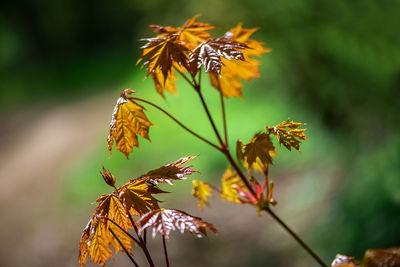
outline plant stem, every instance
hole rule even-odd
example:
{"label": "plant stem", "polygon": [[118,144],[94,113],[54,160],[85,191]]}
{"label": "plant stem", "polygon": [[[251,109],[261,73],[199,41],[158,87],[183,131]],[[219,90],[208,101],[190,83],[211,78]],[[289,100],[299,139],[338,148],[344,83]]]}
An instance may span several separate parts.
{"label": "plant stem", "polygon": [[[210,123],[219,142],[221,146],[218,150],[222,152],[235,170],[245,185],[254,197],[257,199],[256,193],[246,177],[238,165],[232,157],[229,151],[227,144],[227,132],[225,139],[226,143],[223,142],[221,137],[218,131],[212,118],[206,103],[202,94],[200,84],[195,84],[197,85],[192,85],[195,90],[199,95],[204,109],[208,117]],[[298,235],[294,233],[294,231],[289,228],[280,218],[268,208],[262,209],[266,212],[272,217],[303,247],[322,267],[328,267],[316,254],[311,248],[306,245],[304,241],[302,241]],[[223,105],[223,116],[225,119],[225,111]],[[226,125],[224,125],[224,129],[226,129]],[[226,121],[224,118],[224,124]]]}
{"label": "plant stem", "polygon": [[162,234],[162,239],[163,243],[164,253],[167,267],[169,267],[169,262],[167,250],[165,239],[165,238]]}
{"label": "plant stem", "polygon": [[132,215],[128,212],[128,216],[131,222],[135,229],[135,231],[138,237],[140,242],[140,246],[142,249],[150,266],[151,267],[155,267],[155,266],[152,259],[150,254],[145,243],[141,237],[138,232],[138,230],[135,223],[134,222]]}
{"label": "plant stem", "polygon": [[202,103],[204,109],[211,124],[215,134],[221,146],[222,147],[217,150],[220,150],[222,152],[226,150],[228,148],[226,148],[222,139],[216,127],[216,126],[205,101],[202,93],[200,89],[200,86],[195,86],[197,87],[194,87],[199,96]]}
{"label": "plant stem", "polygon": [[327,266],[315,252],[309,247],[305,244],[303,240],[286,225],[269,207],[262,209],[267,212],[271,217],[275,219],[275,221],[283,227],[308,253],[323,267],[327,267]]}
{"label": "plant stem", "polygon": [[140,242],[128,232],[125,230],[113,220],[106,217],[101,217],[101,219],[105,219],[111,222],[115,225],[122,231],[132,239],[137,245],[141,246]]}
{"label": "plant stem", "polygon": [[224,132],[225,146],[228,150],[229,149],[228,140],[227,128],[226,117],[225,106],[224,101],[224,97],[221,91],[220,93],[220,99],[222,112],[223,124]]}
{"label": "plant stem", "polygon": [[130,254],[119,239],[118,238],[112,230],[110,227],[109,230],[114,237],[118,242],[123,249],[126,254],[130,259],[135,266],[138,267],[139,267],[138,265]]}
{"label": "plant stem", "polygon": [[199,135],[185,126],[173,116],[165,110],[157,105],[149,101],[140,98],[132,97],[127,98],[143,102],[148,104],[156,108],[162,112],[170,118],[185,130],[194,136],[211,146],[217,149],[217,150],[221,150],[221,148],[204,138]]}

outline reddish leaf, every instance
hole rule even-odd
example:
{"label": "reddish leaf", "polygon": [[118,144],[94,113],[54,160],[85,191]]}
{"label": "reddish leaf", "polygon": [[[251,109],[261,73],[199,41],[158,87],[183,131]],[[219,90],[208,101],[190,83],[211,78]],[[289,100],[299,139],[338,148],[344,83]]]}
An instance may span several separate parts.
{"label": "reddish leaf", "polygon": [[187,65],[187,56],[184,52],[189,50],[178,39],[178,35],[173,35],[169,36],[147,39],[142,39],[148,41],[148,43],[142,47],[143,51],[141,56],[138,61],[137,64],[143,59],[146,59],[142,66],[146,66],[147,72],[147,76],[154,72],[159,71],[162,73],[164,80],[164,84],[172,70],[173,64],[186,67]]}
{"label": "reddish leaf", "polygon": [[338,254],[333,262],[332,261],[331,267],[359,267],[359,263],[358,265],[354,257],[349,256],[341,254]]}
{"label": "reddish leaf", "polygon": [[400,248],[391,248],[389,249],[373,249],[367,250],[364,256],[363,261],[363,267],[385,267],[400,266]]}
{"label": "reddish leaf", "polygon": [[192,166],[181,166],[188,162],[197,157],[198,156],[188,156],[180,159],[176,161],[166,165],[154,170],[152,170],[145,174],[139,177],[141,178],[145,178],[152,183],[156,184],[159,183],[164,183],[173,184],[172,180],[182,180],[186,179],[185,175],[190,175],[198,171],[191,169]]}
{"label": "reddish leaf", "polygon": [[216,39],[211,39],[201,44],[192,51],[189,56],[189,62],[192,73],[194,76],[199,70],[203,65],[205,70],[207,72],[213,73],[219,76],[221,75],[222,59],[223,58],[230,60],[244,60],[243,52],[239,51],[247,47],[245,44],[237,42],[225,37],[221,37]]}
{"label": "reddish leaf", "polygon": [[142,216],[138,223],[140,227],[139,232],[143,231],[147,228],[151,226],[153,230],[152,233],[153,239],[157,233],[162,234],[165,238],[169,238],[171,231],[177,230],[182,233],[186,230],[192,234],[196,235],[198,237],[207,236],[206,231],[207,229],[217,234],[217,232],[213,225],[204,221],[200,218],[192,216],[182,211],[171,209],[158,209],[150,212]]}

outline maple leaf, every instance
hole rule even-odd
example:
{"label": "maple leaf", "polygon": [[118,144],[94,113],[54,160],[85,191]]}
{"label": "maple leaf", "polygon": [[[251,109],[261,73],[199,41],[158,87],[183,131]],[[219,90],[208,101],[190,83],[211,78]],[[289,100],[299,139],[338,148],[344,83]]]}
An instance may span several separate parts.
{"label": "maple leaf", "polygon": [[285,121],[274,127],[266,127],[268,134],[272,134],[276,136],[278,139],[280,145],[283,144],[290,152],[292,147],[299,151],[300,151],[300,145],[301,141],[299,140],[306,140],[306,135],[305,137],[304,131],[307,129],[300,129],[298,128],[304,125],[304,123],[294,122],[289,120]]}
{"label": "maple leaf", "polygon": [[198,237],[207,236],[206,230],[208,229],[216,234],[217,232],[214,226],[209,223],[204,221],[200,218],[192,216],[182,211],[171,209],[158,209],[150,212],[142,216],[138,223],[140,227],[139,229],[139,233],[143,231],[148,227],[152,227],[152,233],[153,239],[158,232],[166,238],[169,238],[171,231],[177,230],[182,233],[186,230],[192,234],[196,235]]}
{"label": "maple leaf", "polygon": [[111,154],[114,141],[116,142],[116,149],[120,150],[128,159],[130,154],[133,150],[133,146],[139,147],[137,135],[150,140],[148,135],[149,127],[153,125],[148,119],[144,113],[144,107],[138,104],[126,95],[135,92],[129,89],[125,89],[121,94],[120,98],[118,99],[113,112],[111,121],[109,134],[107,140],[108,144],[108,148]]}
{"label": "maple leaf", "polygon": [[164,84],[165,84],[172,70],[173,65],[176,64],[179,66],[187,67],[187,56],[184,51],[188,51],[188,48],[183,45],[181,41],[178,40],[178,35],[169,35],[160,37],[147,39],[142,39],[148,41],[148,43],[141,47],[143,49],[142,54],[137,63],[138,64],[141,60],[146,59],[142,66],[146,66],[147,72],[147,76],[154,72],[159,71],[161,72],[164,79]]}
{"label": "maple leaf", "polygon": [[165,98],[164,91],[166,91],[170,93],[177,94],[175,83],[175,79],[176,81],[178,79],[172,70],[170,74],[165,80],[161,71],[157,69],[158,70],[154,70],[151,74],[152,79],[153,79],[156,90],[163,98]]}
{"label": "maple leaf", "polygon": [[364,256],[363,261],[363,267],[370,267],[391,266],[400,266],[400,248],[391,248],[387,249],[371,249],[367,250]]}
{"label": "maple leaf", "polygon": [[216,39],[211,39],[201,44],[192,51],[189,55],[189,63],[192,74],[195,75],[199,71],[202,66],[204,66],[205,71],[221,76],[221,68],[223,64],[222,59],[223,58],[230,60],[245,60],[243,54],[242,50],[247,47],[244,43],[237,42],[225,37],[221,37]]}
{"label": "maple leaf", "polygon": [[231,40],[245,44],[247,46],[243,51],[244,61],[222,59],[223,66],[221,70],[221,75],[217,75],[213,73],[210,73],[210,79],[211,85],[221,92],[225,96],[238,97],[242,97],[242,84],[239,79],[242,79],[248,81],[252,78],[256,78],[260,77],[259,70],[259,66],[261,63],[257,60],[252,58],[251,56],[261,56],[263,53],[271,51],[263,47],[262,42],[250,39],[250,36],[259,28],[247,29],[243,29],[240,22],[236,27],[232,29],[225,34],[225,38],[231,39]]}
{"label": "maple leaf", "polygon": [[244,203],[241,201],[239,193],[238,188],[242,188],[242,191],[246,191],[244,183],[241,181],[239,175],[235,172],[233,172],[229,166],[228,166],[221,180],[221,197],[226,200],[232,202],[236,202],[240,204]]}
{"label": "maple leaf", "polygon": [[111,220],[118,224],[122,229],[127,230],[133,228],[127,217],[124,207],[116,195],[114,193],[101,196],[95,201],[99,203],[95,209],[95,213],[84,230],[81,238],[79,256],[77,262],[83,266],[86,264],[87,257],[90,256],[92,262],[104,266],[108,258],[112,258],[112,252],[109,245],[114,246],[115,254],[122,250],[122,248],[116,239],[108,232],[108,228],[111,228],[116,234],[127,250],[131,250],[131,241],[127,235],[120,229],[103,218],[106,218]]}
{"label": "maple leaf", "polygon": [[341,254],[338,254],[334,260],[331,265],[331,267],[358,267],[360,266],[357,262],[354,257],[349,256]]}
{"label": "maple leaf", "polygon": [[237,155],[239,160],[244,160],[245,166],[249,169],[253,166],[257,170],[261,169],[265,169],[267,165],[272,164],[272,156],[276,155],[275,147],[270,139],[269,134],[265,133],[257,133],[250,141],[250,143],[243,145],[240,139],[237,143]]}
{"label": "maple leaf", "polygon": [[155,184],[160,183],[164,183],[173,184],[172,180],[182,180],[186,179],[185,175],[190,175],[198,171],[191,169],[192,166],[181,166],[188,162],[197,157],[198,156],[187,156],[159,168],[148,172],[145,174],[140,176],[140,178],[146,178],[150,182]]}
{"label": "maple leaf", "polygon": [[212,196],[211,190],[210,186],[206,183],[201,181],[193,180],[192,189],[192,195],[199,200],[199,204],[198,205],[200,210],[203,210],[204,206],[204,203],[208,205],[209,205],[208,198]]}
{"label": "maple leaf", "polygon": [[148,179],[146,178],[131,179],[129,182],[118,189],[120,198],[124,205],[127,212],[131,212],[135,215],[142,215],[151,210],[159,209],[158,203],[161,202],[152,196],[154,194],[167,193],[156,186],[152,184],[147,183]]}
{"label": "maple leaf", "polygon": [[210,33],[207,32],[207,30],[214,29],[215,27],[208,24],[200,22],[196,22],[196,19],[201,15],[196,15],[185,22],[183,26],[179,27],[166,26],[152,25],[148,25],[156,32],[161,33],[161,36],[166,36],[174,34],[178,34],[178,38],[188,49],[192,50],[199,45],[198,44],[203,42],[210,38]]}

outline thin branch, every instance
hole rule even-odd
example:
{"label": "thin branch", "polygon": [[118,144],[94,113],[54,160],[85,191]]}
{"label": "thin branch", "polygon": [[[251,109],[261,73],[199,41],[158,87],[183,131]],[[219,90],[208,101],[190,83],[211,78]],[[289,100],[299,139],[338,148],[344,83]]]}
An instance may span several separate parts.
{"label": "thin branch", "polygon": [[219,150],[222,152],[226,150],[225,146],[224,148],[224,143],[213,120],[209,110],[202,93],[201,92],[200,87],[196,88],[195,89],[199,96],[202,103],[204,109],[211,124],[215,134],[221,146],[221,148],[217,150]]}
{"label": "thin branch", "polygon": [[123,249],[126,254],[130,259],[135,266],[138,267],[139,267],[138,265],[130,254],[119,239],[118,238],[112,230],[110,227],[109,230],[116,239],[120,245]]}
{"label": "thin branch", "polygon": [[167,250],[165,239],[164,235],[162,235],[163,246],[164,250],[164,254],[166,262],[166,266],[168,267],[170,266],[169,263],[168,255]]}
{"label": "thin branch", "polygon": [[193,82],[189,80],[190,79],[185,76],[187,75],[185,75],[180,71],[176,68],[175,69],[188,83],[193,87],[195,87],[195,83],[193,83]]}
{"label": "thin branch", "polygon": [[224,97],[221,91],[220,92],[220,98],[222,113],[223,123],[224,133],[225,145],[226,149],[229,149],[228,140],[227,125],[226,118],[225,105],[224,101]]}
{"label": "thin branch", "polygon": [[318,256],[311,248],[307,246],[301,238],[295,233],[278,217],[269,207],[266,207],[262,209],[267,212],[271,217],[275,219],[275,221],[279,223],[302,247],[304,249],[323,267],[328,267]]}
{"label": "thin branch", "polygon": [[118,224],[113,220],[109,218],[105,217],[100,217],[101,219],[105,219],[111,222],[115,225],[122,231],[132,239],[137,245],[141,246],[140,242],[128,232],[125,230]]}
{"label": "thin branch", "polygon": [[162,112],[170,118],[185,130],[199,139],[211,146],[217,149],[217,150],[221,150],[221,148],[207,140],[188,128],[179,121],[173,116],[165,110],[157,105],[149,101],[140,98],[132,97],[127,98],[130,99],[140,101],[148,104],[156,108]]}

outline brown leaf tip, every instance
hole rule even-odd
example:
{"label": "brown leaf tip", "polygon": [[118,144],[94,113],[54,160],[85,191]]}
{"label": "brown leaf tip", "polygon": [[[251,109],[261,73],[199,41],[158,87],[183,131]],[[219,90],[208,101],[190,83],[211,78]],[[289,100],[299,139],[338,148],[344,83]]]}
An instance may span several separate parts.
{"label": "brown leaf tip", "polygon": [[103,165],[102,168],[102,170],[100,170],[100,173],[104,180],[109,186],[114,187],[115,187],[116,179],[112,173],[108,170],[105,169]]}

